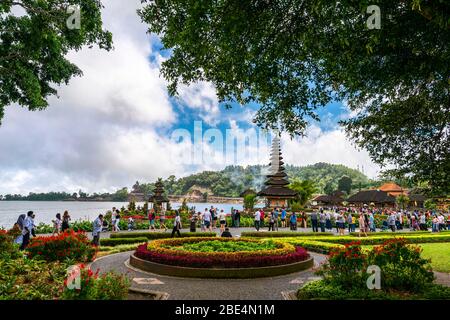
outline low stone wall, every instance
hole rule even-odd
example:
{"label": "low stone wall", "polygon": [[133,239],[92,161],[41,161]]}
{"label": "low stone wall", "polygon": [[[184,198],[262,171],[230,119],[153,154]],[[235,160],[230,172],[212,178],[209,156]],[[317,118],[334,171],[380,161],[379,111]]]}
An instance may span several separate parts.
{"label": "low stone wall", "polygon": [[290,264],[284,265],[249,268],[196,268],[175,266],[156,263],[141,259],[137,257],[134,254],[130,256],[130,265],[137,268],[145,271],[163,275],[182,277],[199,278],[236,278],[241,279],[250,278],[269,277],[287,274],[302,271],[313,267],[314,263],[314,259],[311,257],[306,260]]}

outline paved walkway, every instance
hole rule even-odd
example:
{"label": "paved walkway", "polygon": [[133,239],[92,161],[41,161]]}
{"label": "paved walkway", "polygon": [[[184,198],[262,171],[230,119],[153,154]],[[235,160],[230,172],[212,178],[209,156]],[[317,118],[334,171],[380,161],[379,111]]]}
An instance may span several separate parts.
{"label": "paved walkway", "polygon": [[[168,299],[175,300],[246,300],[250,299],[261,300],[283,300],[283,292],[294,291],[298,289],[300,285],[312,280],[318,279],[314,274],[314,269],[304,271],[281,276],[251,279],[205,279],[173,277],[154,274],[138,270],[128,265],[128,260],[133,251],[129,251],[99,258],[91,264],[91,269],[95,270],[99,268],[101,272],[114,271],[127,275],[132,282],[132,287],[135,288],[168,293]],[[310,253],[314,257],[315,267],[325,260],[326,256],[320,254]]]}
{"label": "paved walkway", "polygon": [[[229,230],[233,236],[240,236],[242,232],[256,232],[256,229],[253,227],[248,227],[232,228],[232,226]],[[290,232],[294,234],[299,233],[312,232],[312,228],[299,228],[295,231],[292,231],[288,228],[290,227],[284,228],[279,227],[278,232]],[[122,233],[145,232],[150,230],[146,229],[144,230],[140,230],[128,231],[126,230],[118,232],[119,234]],[[103,232],[101,235],[102,238],[109,238],[112,232]],[[265,232],[269,233],[268,227],[260,228],[259,232]],[[220,228],[212,229],[216,234],[220,235]],[[181,233],[190,232],[190,229],[181,229]],[[338,235],[335,228],[330,232],[335,235]],[[200,233],[202,232],[200,228],[196,228],[196,232]],[[410,229],[405,229],[400,232],[410,232]],[[164,231],[157,230],[155,231],[149,231],[152,232],[164,232]],[[165,232],[171,233],[173,231],[170,229]],[[344,234],[348,235],[348,230],[346,230]],[[377,233],[381,231],[380,229],[377,229]],[[278,231],[269,231],[275,233]],[[319,230],[318,234],[322,233]]]}
{"label": "paved walkway", "polygon": [[[253,227],[246,227],[234,228],[230,227],[229,230],[233,236],[240,236],[242,232],[254,232],[257,230]],[[291,231],[287,226],[287,228],[283,228],[279,227],[278,232],[288,232],[297,233],[312,232],[312,228],[299,228],[295,231]],[[144,232],[149,231],[148,228],[143,230],[134,230],[132,231],[124,230],[117,233],[121,233],[128,234],[126,233]],[[112,232],[108,231],[109,232],[101,232],[101,238],[109,238]],[[260,232],[268,232],[268,227],[260,228]],[[212,230],[220,236],[220,227]],[[409,229],[404,229],[397,232],[414,232]],[[186,229],[181,229],[181,233],[190,232],[190,230],[185,228]],[[333,228],[331,234],[338,235],[335,228]],[[88,237],[92,238],[92,232],[87,232]],[[196,232],[201,233],[201,229],[197,227]],[[164,232],[164,231],[157,230],[155,231],[150,231],[151,232]],[[172,232],[171,228],[165,232],[170,233]],[[344,234],[348,235],[348,229],[346,229]],[[49,236],[52,234],[39,234],[45,236]],[[380,233],[381,229],[378,229],[376,231]],[[391,233],[395,236],[395,231]],[[317,233],[321,233],[320,231]],[[389,232],[389,230],[386,231]]]}

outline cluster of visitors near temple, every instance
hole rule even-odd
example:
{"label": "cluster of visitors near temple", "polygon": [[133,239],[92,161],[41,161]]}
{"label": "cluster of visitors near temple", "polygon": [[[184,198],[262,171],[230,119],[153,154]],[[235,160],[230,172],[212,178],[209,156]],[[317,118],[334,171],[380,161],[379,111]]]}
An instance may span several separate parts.
{"label": "cluster of visitors near temple", "polygon": [[[358,230],[359,235],[366,235],[370,232],[383,231],[425,231],[438,232],[450,229],[450,214],[428,210],[406,210],[358,208],[320,208],[307,213],[303,211],[299,212],[291,212],[283,207],[273,209],[267,212],[262,208],[257,209],[254,213],[244,212],[234,209],[229,214],[212,206],[197,212],[193,209],[189,212],[190,232],[196,232],[198,226],[202,232],[212,232],[218,229],[222,237],[231,237],[230,228],[241,228],[241,217],[252,217],[255,229],[259,231],[266,227],[268,231],[276,231],[288,228],[292,231],[296,231],[299,227],[304,229],[311,228],[313,232],[331,232],[335,229],[337,234],[342,235]],[[167,231],[166,222],[170,217],[173,221],[172,237],[181,235],[182,221],[180,211],[175,209],[175,215],[168,217],[166,213],[166,209],[162,208],[156,212],[153,208],[148,211],[149,231]],[[32,210],[25,214],[21,214],[13,227],[20,229],[21,233],[16,240],[22,250],[26,248],[32,236],[35,236],[35,215]],[[108,221],[102,213],[92,222],[92,243],[97,246],[100,242],[100,234],[109,230]],[[71,228],[70,224],[71,218],[67,210],[63,214],[57,213],[53,222],[53,230],[52,235],[58,234]],[[111,229],[112,233],[121,231],[119,227],[122,212],[118,209],[114,208],[107,213],[111,215]],[[135,224],[133,217],[127,217],[128,231],[134,230]],[[158,218],[159,224],[158,230],[155,222]]]}

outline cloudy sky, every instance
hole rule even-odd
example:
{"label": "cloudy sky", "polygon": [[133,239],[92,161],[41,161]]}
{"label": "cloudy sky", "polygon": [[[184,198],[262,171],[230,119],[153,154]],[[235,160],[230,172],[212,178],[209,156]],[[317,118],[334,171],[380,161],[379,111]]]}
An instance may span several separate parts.
{"label": "cloudy sky", "polygon": [[[69,85],[59,87],[59,98],[53,97],[49,100],[49,109],[39,112],[31,112],[14,105],[7,107],[6,115],[0,128],[0,194],[57,191],[75,192],[81,189],[88,192],[112,191],[124,186],[131,186],[136,180],[150,182],[159,177],[167,178],[171,173],[178,177],[203,170],[221,169],[228,164],[265,164],[269,162],[267,150],[267,136],[252,125],[251,120],[257,106],[236,106],[231,110],[225,110],[216,99],[214,87],[205,82],[182,88],[177,99],[168,96],[165,80],[159,75],[159,65],[165,58],[159,51],[161,46],[158,37],[146,33],[146,26],[142,24],[135,11],[140,5],[140,0],[121,1],[105,0],[103,15],[105,27],[113,33],[114,51],[108,52],[95,49],[87,49],[71,54],[69,58],[83,70],[85,76],[72,79]],[[285,161],[290,164],[303,165],[325,162],[343,164],[353,168],[363,165],[365,174],[375,178],[380,169],[371,162],[366,152],[356,150],[337,125],[337,121],[349,116],[349,112],[342,104],[334,103],[320,111],[322,122],[313,123],[306,138],[291,140],[286,136],[281,137]],[[243,143],[237,152],[233,151],[233,137],[239,137]]]}

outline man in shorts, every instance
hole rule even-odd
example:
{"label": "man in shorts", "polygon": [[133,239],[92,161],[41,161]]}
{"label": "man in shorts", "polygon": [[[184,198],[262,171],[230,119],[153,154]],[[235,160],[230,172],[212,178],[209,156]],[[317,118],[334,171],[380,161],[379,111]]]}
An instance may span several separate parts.
{"label": "man in shorts", "polygon": [[212,228],[211,224],[212,220],[211,212],[206,209],[205,210],[204,217],[203,217],[205,225],[205,229],[210,231],[211,232],[212,232]]}

